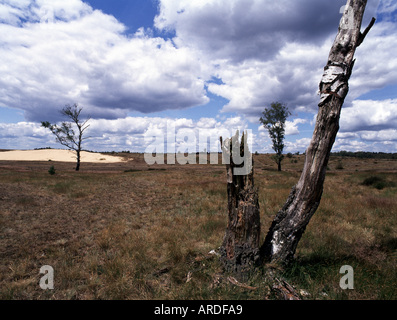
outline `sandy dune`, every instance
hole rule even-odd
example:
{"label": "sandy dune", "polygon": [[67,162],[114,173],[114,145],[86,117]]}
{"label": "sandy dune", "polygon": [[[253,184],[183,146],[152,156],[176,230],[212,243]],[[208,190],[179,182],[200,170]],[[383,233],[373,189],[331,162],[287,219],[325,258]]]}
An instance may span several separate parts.
{"label": "sandy dune", "polygon": [[[43,150],[27,150],[25,151],[19,150],[0,152],[0,160],[17,161],[47,161],[76,162],[76,153],[72,151],[67,150],[53,149],[45,149]],[[81,162],[102,163],[111,163],[124,161],[124,158],[98,153],[94,153],[82,151],[81,154]]]}

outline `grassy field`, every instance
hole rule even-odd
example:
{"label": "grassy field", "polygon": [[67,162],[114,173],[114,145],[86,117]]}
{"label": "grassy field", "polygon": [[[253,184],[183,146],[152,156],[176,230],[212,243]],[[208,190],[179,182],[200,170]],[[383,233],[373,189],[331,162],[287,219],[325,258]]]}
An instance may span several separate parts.
{"label": "grassy field", "polygon": [[[226,174],[224,165],[146,165],[141,154],[122,154],[126,159],[124,163],[108,164],[82,164],[80,172],[74,172],[72,163],[44,162],[0,162],[0,299],[274,299],[268,279],[264,276],[267,266],[259,269],[243,286],[234,285],[223,271],[216,255],[208,253],[221,245],[227,221],[226,212]],[[297,289],[304,299],[396,299],[397,197],[397,161],[332,157],[329,165],[321,205],[311,221],[298,247],[296,260],[291,266],[278,270],[279,274]],[[262,230],[264,237],[275,215],[287,198],[291,188],[298,180],[304,159],[303,154],[283,161],[283,172],[278,172],[269,155],[255,155],[255,183],[259,190]],[[39,285],[40,269],[44,264],[54,267],[54,290],[42,290]],[[338,284],[342,276],[339,271],[344,264],[354,268],[354,290],[342,290]],[[56,170],[55,176],[47,172],[52,164]]]}

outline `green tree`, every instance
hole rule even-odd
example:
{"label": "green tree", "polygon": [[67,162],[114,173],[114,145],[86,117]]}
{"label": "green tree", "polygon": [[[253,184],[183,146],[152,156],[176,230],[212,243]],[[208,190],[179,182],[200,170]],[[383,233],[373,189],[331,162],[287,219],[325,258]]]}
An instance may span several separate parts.
{"label": "green tree", "polygon": [[264,108],[263,115],[260,119],[260,121],[268,132],[273,144],[273,150],[277,153],[271,158],[277,163],[278,167],[278,171],[281,171],[281,163],[284,158],[283,153],[284,146],[285,128],[285,123],[288,116],[291,115],[286,105],[279,102],[272,102],[270,108]]}
{"label": "green tree", "polygon": [[[71,106],[67,105],[61,110],[61,114],[71,120],[70,122],[62,122],[60,126],[51,123],[47,121],[41,123],[43,127],[48,128],[56,137],[56,141],[70,149],[76,151],[77,159],[76,171],[79,171],[80,167],[80,163],[82,147],[82,142],[88,138],[83,138],[84,131],[90,126],[86,124],[90,120],[89,118],[84,121],[81,121],[80,116],[82,109],[83,108],[79,108],[77,104]],[[76,132],[73,127],[77,128]]]}

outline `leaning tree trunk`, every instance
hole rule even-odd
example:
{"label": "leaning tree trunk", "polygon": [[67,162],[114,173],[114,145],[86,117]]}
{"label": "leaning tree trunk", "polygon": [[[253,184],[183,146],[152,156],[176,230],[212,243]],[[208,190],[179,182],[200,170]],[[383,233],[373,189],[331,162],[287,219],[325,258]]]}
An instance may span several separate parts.
{"label": "leaning tree trunk", "polygon": [[306,158],[302,174],[297,184],[293,187],[289,196],[283,207],[276,216],[261,248],[261,256],[268,261],[286,263],[293,258],[299,241],[304,233],[306,227],[319,205],[322,194],[327,165],[332,147],[339,129],[340,112],[349,88],[348,83],[353,67],[355,50],[361,43],[375,21],[374,18],[364,33],[359,33],[367,0],[348,0],[345,11],[341,20],[337,36],[331,49],[328,60],[320,86],[320,101],[316,124],[311,142],[306,152]]}
{"label": "leaning tree trunk", "polygon": [[228,212],[228,223],[222,245],[220,249],[221,259],[226,270],[234,273],[241,278],[248,276],[254,265],[260,262],[259,246],[260,234],[260,219],[258,198],[258,194],[254,185],[252,156],[248,149],[247,140],[247,135],[243,134],[241,145],[239,142],[239,134],[237,130],[236,135],[230,139],[226,139],[223,143],[221,137],[221,143],[223,154],[223,159],[226,164],[227,174]]}

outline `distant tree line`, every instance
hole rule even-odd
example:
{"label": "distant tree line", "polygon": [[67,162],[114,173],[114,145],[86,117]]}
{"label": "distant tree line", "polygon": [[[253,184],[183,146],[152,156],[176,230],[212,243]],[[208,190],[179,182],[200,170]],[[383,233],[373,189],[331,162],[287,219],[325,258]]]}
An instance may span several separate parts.
{"label": "distant tree line", "polygon": [[357,152],[345,151],[340,151],[338,152],[333,152],[332,151],[331,156],[350,157],[360,158],[365,159],[397,159],[397,153],[393,153],[375,152],[365,152],[361,151]]}

